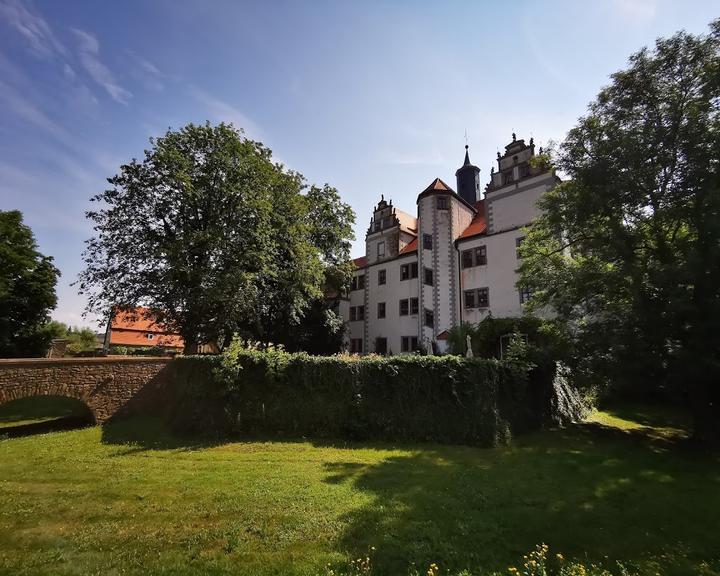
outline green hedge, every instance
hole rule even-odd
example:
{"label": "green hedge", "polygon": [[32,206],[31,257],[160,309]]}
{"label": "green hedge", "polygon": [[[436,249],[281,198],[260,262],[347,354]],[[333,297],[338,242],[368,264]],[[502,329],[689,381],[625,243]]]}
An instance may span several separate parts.
{"label": "green hedge", "polygon": [[236,349],[227,357],[183,357],[175,360],[175,398],[171,417],[176,428],[189,432],[211,432],[223,435],[240,435],[350,439],[414,440],[490,446],[507,442],[513,433],[539,425],[537,407],[533,406],[535,394],[529,394],[529,382],[522,370],[491,359],[466,359],[449,356],[350,357],[346,356],[323,357],[281,352]]}

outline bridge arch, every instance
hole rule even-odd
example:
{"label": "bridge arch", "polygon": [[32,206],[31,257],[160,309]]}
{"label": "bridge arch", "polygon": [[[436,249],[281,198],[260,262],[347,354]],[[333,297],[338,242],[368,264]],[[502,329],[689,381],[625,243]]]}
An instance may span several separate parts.
{"label": "bridge arch", "polygon": [[123,357],[108,357],[103,358],[19,359],[0,360],[0,405],[13,400],[37,396],[63,396],[80,400],[88,406],[96,423],[102,424],[114,416],[146,409],[156,405],[165,393],[171,358]]}

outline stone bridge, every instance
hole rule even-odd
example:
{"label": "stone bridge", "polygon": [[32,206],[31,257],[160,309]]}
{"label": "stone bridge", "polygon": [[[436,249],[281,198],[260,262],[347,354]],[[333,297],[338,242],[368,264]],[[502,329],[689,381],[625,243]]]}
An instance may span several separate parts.
{"label": "stone bridge", "polygon": [[173,359],[154,357],[107,357],[99,358],[23,359],[0,360],[0,405],[13,400],[28,397],[54,395],[74,398],[86,403],[93,415],[96,423],[102,424],[114,416],[145,410],[162,405],[166,385],[169,381],[170,364]]}

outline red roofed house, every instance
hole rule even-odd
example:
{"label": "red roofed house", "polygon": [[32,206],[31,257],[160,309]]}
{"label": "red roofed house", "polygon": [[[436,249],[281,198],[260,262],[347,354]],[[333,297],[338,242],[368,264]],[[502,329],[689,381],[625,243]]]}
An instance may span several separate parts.
{"label": "red roofed house", "polygon": [[493,168],[483,195],[480,189],[480,169],[470,163],[467,146],[463,165],[456,171],[457,193],[438,177],[417,196],[417,217],[401,211],[383,197],[375,207],[366,236],[366,255],[353,261],[356,267],[348,299],[341,302],[340,311],[348,326],[347,344],[351,352],[401,353],[413,351],[419,346],[444,350],[448,330],[465,322],[477,323],[490,314],[497,316],[520,316],[528,292],[517,288],[519,260],[518,248],[524,237],[523,229],[540,214],[536,204],[541,195],[560,181],[553,171],[534,166],[530,162],[535,153],[533,139],[527,144],[513,135],[512,141],[497,158],[498,169]]}
{"label": "red roofed house", "polygon": [[165,327],[158,325],[152,317],[148,316],[148,309],[139,307],[132,312],[117,312],[109,322],[105,338],[105,349],[118,346],[130,348],[161,347],[173,352],[183,352],[184,342],[181,336],[168,331]]}

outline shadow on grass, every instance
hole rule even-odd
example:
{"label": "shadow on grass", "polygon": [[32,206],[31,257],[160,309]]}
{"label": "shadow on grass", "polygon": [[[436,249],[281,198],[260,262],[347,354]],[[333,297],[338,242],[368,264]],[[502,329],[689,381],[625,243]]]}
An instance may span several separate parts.
{"label": "shadow on grass", "polygon": [[38,434],[75,429],[92,425],[94,421],[93,414],[85,403],[77,399],[61,396],[32,396],[11,401],[0,406],[0,438],[13,438]]}
{"label": "shadow on grass", "polygon": [[175,434],[167,423],[164,418],[156,416],[131,416],[111,419],[102,426],[102,435],[101,440],[104,444],[125,446],[129,448],[122,454],[152,450],[194,450],[211,447],[227,442],[228,440],[217,437],[187,436]]}
{"label": "shadow on grass", "polygon": [[363,556],[372,545],[376,548],[376,574],[405,574],[414,562],[421,574],[432,561],[453,572],[468,569],[478,574],[491,569],[506,572],[508,566],[521,564],[522,555],[543,541],[565,556],[598,563],[621,560],[647,574],[694,574],[703,562],[720,571],[720,553],[714,528],[720,515],[720,464],[717,459],[684,451],[682,441],[657,450],[657,440],[596,425],[580,425],[570,429],[545,432],[524,437],[512,448],[488,450],[455,447],[423,448],[408,456],[391,457],[376,465],[360,465],[355,462],[326,464],[326,483],[351,483],[355,488],[372,495],[373,504],[352,512],[342,519],[347,524],[337,545],[352,557]]}

